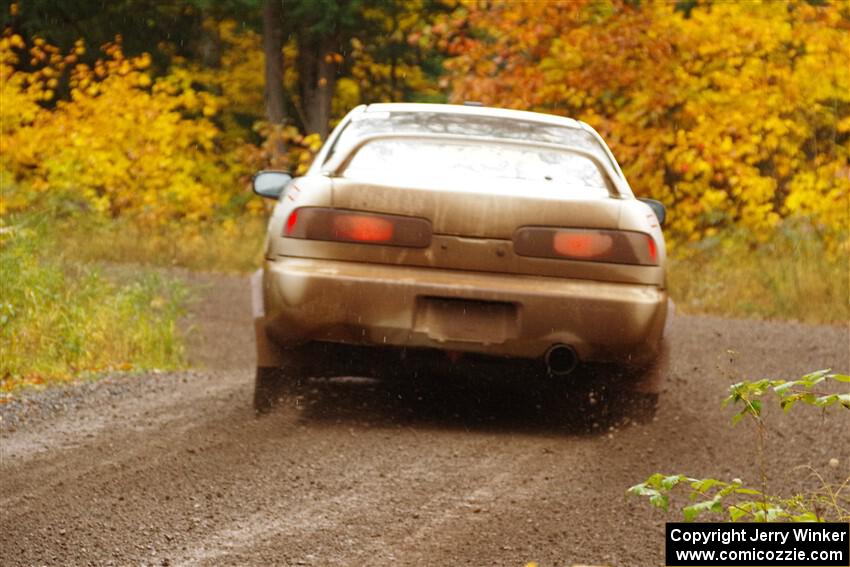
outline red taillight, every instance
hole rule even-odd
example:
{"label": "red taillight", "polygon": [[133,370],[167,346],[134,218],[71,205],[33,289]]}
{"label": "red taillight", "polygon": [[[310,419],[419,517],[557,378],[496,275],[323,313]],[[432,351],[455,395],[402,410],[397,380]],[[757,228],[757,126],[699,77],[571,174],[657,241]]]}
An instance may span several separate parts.
{"label": "red taillight", "polygon": [[364,242],[388,242],[392,240],[394,231],[394,226],[392,222],[383,218],[371,216],[353,215],[338,215],[333,218],[333,233],[343,240],[350,240]]}
{"label": "red taillight", "polygon": [[432,232],[430,221],[420,218],[317,207],[303,207],[294,210],[287,219],[283,231],[283,236],[303,239],[374,244],[423,248],[430,245]]}
{"label": "red taillight", "polygon": [[658,264],[657,257],[657,246],[653,238],[647,235],[647,244],[649,256],[653,264]]}
{"label": "red taillight", "polygon": [[285,226],[285,235],[288,236],[292,234],[297,223],[299,208],[292,211],[287,219]]}
{"label": "red taillight", "polygon": [[612,249],[613,239],[608,234],[592,233],[556,232],[553,239],[553,245],[555,252],[561,255],[569,257],[586,258],[591,258],[603,255]]}
{"label": "red taillight", "polygon": [[638,232],[594,229],[539,227],[523,227],[514,234],[514,250],[519,255],[526,256],[641,265],[658,265],[657,245],[650,235]]}

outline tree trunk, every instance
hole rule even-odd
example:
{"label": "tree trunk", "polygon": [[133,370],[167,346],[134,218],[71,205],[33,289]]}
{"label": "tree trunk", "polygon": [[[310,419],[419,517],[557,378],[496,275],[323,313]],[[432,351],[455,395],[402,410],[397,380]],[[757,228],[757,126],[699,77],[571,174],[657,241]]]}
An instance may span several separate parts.
{"label": "tree trunk", "polygon": [[204,25],[203,22],[204,14],[202,10],[201,15],[200,36],[197,49],[200,60],[205,67],[209,68],[220,69],[222,61],[223,42],[219,33],[217,27]]}
{"label": "tree trunk", "polygon": [[264,0],[263,9],[263,46],[265,58],[265,96],[266,116],[271,125],[282,125],[285,117],[284,108],[283,73],[283,63],[282,44],[283,40],[282,25],[282,0]]}
{"label": "tree trunk", "polygon": [[304,127],[307,133],[318,133],[324,141],[329,132],[329,124],[332,98],[336,80],[336,63],[333,49],[336,44],[335,38],[331,37],[312,38],[301,36],[299,40],[297,65],[299,76],[299,91]]}
{"label": "tree trunk", "polygon": [[398,82],[397,75],[398,56],[397,47],[394,43],[397,33],[399,33],[399,27],[397,5],[394,4],[392,8],[392,31],[390,34],[390,50],[391,54],[390,81],[390,100],[387,102],[399,102],[402,100],[400,96],[397,96],[397,86]]}

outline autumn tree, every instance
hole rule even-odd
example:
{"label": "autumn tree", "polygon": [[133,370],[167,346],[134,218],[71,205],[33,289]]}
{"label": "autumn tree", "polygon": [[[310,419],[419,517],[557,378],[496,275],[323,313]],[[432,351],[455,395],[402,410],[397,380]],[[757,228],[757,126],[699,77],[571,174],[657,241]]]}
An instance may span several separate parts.
{"label": "autumn tree", "polygon": [[641,3],[620,1],[602,2],[576,0],[567,2],[467,2],[441,22],[445,32],[434,34],[454,55],[446,64],[454,101],[471,99],[498,106],[545,111],[581,118],[597,128],[612,145],[638,194],[659,198],[670,207],[671,232],[680,239],[695,240],[729,226],[745,226],[764,236],[785,216],[806,216],[817,230],[846,236],[850,182],[847,163],[850,158],[850,49],[846,40],[850,31],[850,5],[846,1],[825,3],[793,2]]}
{"label": "autumn tree", "polygon": [[437,84],[443,71],[442,64],[445,54],[428,41],[425,31],[435,19],[451,12],[454,3],[441,0],[410,0],[402,3],[392,0],[377,0],[363,8],[363,28],[351,41],[350,62],[348,74],[357,86],[357,93],[360,102],[385,102],[418,101],[445,102],[445,95]]}
{"label": "autumn tree", "polygon": [[[305,132],[318,134],[324,139],[334,118],[338,118],[355,104],[382,101],[399,101],[423,99],[441,99],[440,91],[434,87],[441,72],[441,58],[429,44],[418,42],[416,35],[438,15],[447,13],[451,4],[440,0],[413,0],[406,2],[379,0],[370,2],[325,0],[287,0],[285,7],[285,32],[293,41],[293,64],[296,81],[290,95],[293,109]],[[345,101],[335,114],[334,97]]]}

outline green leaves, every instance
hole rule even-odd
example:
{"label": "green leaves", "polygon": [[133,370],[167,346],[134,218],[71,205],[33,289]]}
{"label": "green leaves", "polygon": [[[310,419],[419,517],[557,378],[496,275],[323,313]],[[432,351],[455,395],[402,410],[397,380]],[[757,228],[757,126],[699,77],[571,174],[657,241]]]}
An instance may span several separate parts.
{"label": "green leaves", "polygon": [[667,511],[669,507],[669,498],[666,493],[674,488],[681,482],[693,480],[681,475],[664,475],[657,473],[650,477],[643,483],[634,486],[629,489],[628,493],[635,495],[648,497],[651,504]]}
{"label": "green leaves", "polygon": [[824,521],[817,511],[802,496],[796,495],[790,498],[784,498],[773,495],[766,495],[762,491],[743,486],[740,480],[734,479],[730,482],[709,478],[702,479],[687,477],[683,475],[665,475],[656,472],[644,482],[629,488],[628,494],[647,497],[653,506],[669,511],[671,495],[674,491],[685,492],[692,503],[681,508],[685,522],[695,521],[705,514],[720,515],[722,520],[734,522],[741,521],[771,522],[782,521]]}
{"label": "green leaves", "polygon": [[743,518],[747,515],[747,511],[737,506],[730,506],[728,511],[730,520],[733,522],[736,522]]}
{"label": "green leaves", "polygon": [[830,381],[841,384],[850,383],[850,376],[842,374],[832,373],[828,368],[807,374],[797,380],[772,380],[764,379],[752,382],[745,381],[730,385],[730,393],[723,403],[724,407],[729,404],[742,406],[739,412],[732,417],[733,423],[737,423],[746,416],[759,419],[762,412],[762,402],[759,398],[770,392],[779,396],[780,406],[786,413],[798,402],[817,407],[824,408],[835,404],[839,404],[850,410],[850,392],[843,393],[835,392],[823,392],[815,390],[816,386],[826,386]]}
{"label": "green leaves", "polygon": [[[673,491],[685,492],[691,504],[681,507],[685,522],[694,521],[704,514],[720,515],[730,522],[745,521],[768,522],[784,521],[811,522],[824,521],[824,509],[838,509],[834,493],[827,491],[827,495],[814,493],[807,496],[795,495],[789,498],[765,493],[767,489],[761,490],[745,487],[738,478],[728,482],[712,478],[699,479],[684,476],[655,473],[644,482],[629,488],[628,494],[647,497],[652,505],[668,511]],[[850,392],[829,392],[824,390],[836,385],[843,389],[850,381],[850,376],[833,373],[829,370],[820,370],[805,375],[797,380],[772,380],[744,381],[731,385],[722,406],[732,405],[739,409],[732,419],[733,424],[748,416],[759,424],[760,432],[764,429],[761,419],[763,407],[762,397],[772,393],[779,397],[780,406],[786,412],[798,402],[820,408],[838,404],[850,409]]]}
{"label": "green leaves", "polygon": [[710,500],[705,501],[683,508],[683,512],[685,521],[688,522],[694,521],[702,512],[722,513],[722,498],[719,494]]}
{"label": "green leaves", "polygon": [[630,487],[627,493],[639,496],[647,496],[651,505],[668,511],[669,507],[669,498],[666,493],[680,482],[687,478],[679,475],[665,476],[657,473],[649,477],[646,482]]}

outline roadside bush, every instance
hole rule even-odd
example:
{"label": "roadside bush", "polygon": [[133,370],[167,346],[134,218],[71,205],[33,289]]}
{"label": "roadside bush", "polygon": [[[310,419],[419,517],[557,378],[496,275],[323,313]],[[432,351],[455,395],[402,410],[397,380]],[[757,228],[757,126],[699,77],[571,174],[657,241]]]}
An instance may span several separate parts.
{"label": "roadside bush", "polygon": [[139,270],[132,281],[120,284],[111,282],[101,271],[87,264],[69,262],[63,255],[63,245],[50,231],[51,220],[42,216],[29,215],[13,219],[14,223],[0,223],[0,272],[2,276],[2,293],[0,297],[0,394],[7,394],[22,387],[66,380],[80,374],[119,370],[165,369],[178,367],[184,363],[184,354],[177,323],[187,296],[187,290],[177,282],[150,271]]}

